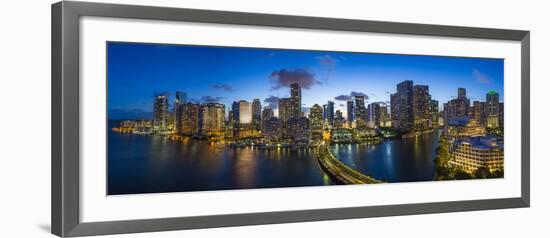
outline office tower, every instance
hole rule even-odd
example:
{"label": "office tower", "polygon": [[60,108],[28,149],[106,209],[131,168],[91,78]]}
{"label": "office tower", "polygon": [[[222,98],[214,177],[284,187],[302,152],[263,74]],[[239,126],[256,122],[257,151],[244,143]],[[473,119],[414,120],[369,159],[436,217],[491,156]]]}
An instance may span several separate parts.
{"label": "office tower", "polygon": [[333,126],[334,118],[334,102],[332,101],[328,101],[327,105],[326,114],[327,120],[331,126],[332,124]]}
{"label": "office tower", "polygon": [[266,122],[269,118],[274,117],[274,110],[269,107],[267,107],[263,109],[261,119],[261,129],[263,132],[265,125]]}
{"label": "office tower", "polygon": [[462,99],[466,98],[466,89],[464,88],[458,88],[458,97],[456,98]]}
{"label": "office tower", "polygon": [[224,128],[225,105],[217,103],[208,103],[200,106],[199,117],[199,126],[201,134],[206,135],[217,134],[221,134]]}
{"label": "office tower", "polygon": [[430,108],[431,114],[431,120],[430,122],[432,127],[438,125],[439,117],[439,102],[436,100],[431,100],[430,106],[432,107]]}
{"label": "office tower", "polygon": [[383,126],[384,123],[387,119],[387,108],[384,103],[380,102],[376,102],[369,104],[367,110],[368,119],[368,123],[367,123],[369,127],[376,127]]}
{"label": "office tower", "polygon": [[365,97],[361,95],[357,95],[359,96],[355,96],[355,112],[356,128],[361,129],[365,129],[367,128],[368,116],[367,108],[365,106]]}
{"label": "office tower", "polygon": [[414,123],[414,96],[413,81],[407,80],[397,84],[397,108],[398,130],[405,131],[413,129]]}
{"label": "office tower", "polygon": [[187,94],[185,92],[177,91],[176,90],[176,94],[173,106],[174,121],[173,124],[175,129],[177,133],[181,133],[179,124],[182,120],[183,106],[186,102],[187,98]]}
{"label": "office tower", "polygon": [[499,94],[494,91],[490,91],[490,92],[486,94],[486,103],[487,123],[487,127],[494,128],[499,127],[500,109],[499,111],[500,106],[499,99]]}
{"label": "office tower", "polygon": [[239,103],[239,123],[242,128],[244,124],[245,125],[253,123],[252,122],[252,110],[251,103],[248,103],[250,102],[244,100],[240,100]]}
{"label": "office tower", "polygon": [[470,102],[466,95],[466,90],[463,88],[458,88],[458,97],[455,99],[451,100],[444,104],[444,108],[445,120],[447,122],[450,120],[454,120],[462,118],[466,118],[467,119],[470,114],[469,112],[470,110]]}
{"label": "office tower", "polygon": [[167,125],[169,116],[168,107],[168,98],[163,95],[159,95],[161,96],[156,96],[154,99],[154,109],[153,122],[154,130],[157,131],[164,131],[167,129]]}
{"label": "office tower", "polygon": [[283,98],[279,100],[279,118],[281,122],[281,133],[284,138],[288,137],[288,122],[291,117],[292,113],[292,109],[291,100],[290,98]]}
{"label": "office tower", "polygon": [[302,103],[301,88],[299,84],[297,83],[293,83],[290,85],[291,95],[290,99],[291,103],[291,113],[290,117],[301,117],[302,115]]}
{"label": "office tower", "polygon": [[288,133],[293,142],[297,143],[295,142],[307,143],[310,141],[311,137],[311,127],[309,119],[305,117],[293,117],[288,120]]}
{"label": "office tower", "polygon": [[189,135],[193,135],[198,133],[199,127],[199,104],[190,103],[186,103],[184,107],[182,118],[181,125],[180,125],[182,134]]}
{"label": "office tower", "polygon": [[323,126],[323,111],[322,107],[317,104],[316,104],[311,107],[309,117],[311,125],[311,129],[313,134],[321,135],[322,134]]}
{"label": "office tower", "polygon": [[501,102],[499,104],[499,126],[500,128],[504,128],[504,104],[505,103]]}
{"label": "office tower", "polygon": [[426,85],[416,85],[412,88],[414,89],[413,100],[414,121],[414,125],[415,129],[419,129],[420,130],[429,128],[430,124],[431,114],[430,107],[431,109],[431,96],[429,93],[429,87]]}
{"label": "office tower", "polygon": [[468,172],[473,173],[481,167],[487,168],[491,171],[502,170],[504,166],[504,144],[502,140],[495,137],[487,136],[477,136],[473,137],[462,137],[453,142],[452,151],[449,163]]}
{"label": "office tower", "polygon": [[342,128],[344,123],[344,118],[342,112],[340,110],[336,110],[334,119],[333,126],[336,128]]}
{"label": "office tower", "polygon": [[473,104],[471,112],[471,119],[473,119],[477,121],[477,122],[481,124],[482,122],[482,112],[483,112],[482,108],[484,105],[482,102],[478,101],[473,101]]}
{"label": "office tower", "polygon": [[279,118],[280,118],[282,123],[284,124],[290,119],[292,114],[292,110],[291,99],[289,98],[283,98],[281,99],[280,99],[278,104],[279,108]]}
{"label": "office tower", "polygon": [[390,95],[390,113],[391,123],[392,127],[398,129],[399,127],[398,108],[398,98],[397,93],[395,93]]}
{"label": "office tower", "polygon": [[262,133],[268,140],[272,140],[276,141],[282,137],[282,126],[280,118],[274,117],[273,116],[268,118],[264,119],[264,124],[262,129]]}
{"label": "office tower", "polygon": [[354,104],[352,100],[348,100],[347,103],[347,119],[348,127],[351,128],[352,128],[354,117]]}
{"label": "office tower", "polygon": [[259,99],[254,99],[252,105],[252,120],[253,126],[255,130],[259,131],[261,130],[261,126],[262,110],[261,104]]}
{"label": "office tower", "polygon": [[323,119],[324,121],[328,121],[328,105],[326,104],[324,104],[322,108],[323,108]]}
{"label": "office tower", "polygon": [[231,118],[230,122],[232,127],[234,128],[238,128],[239,126],[239,102],[235,101],[233,102],[232,103],[231,110],[231,114],[230,118]]}

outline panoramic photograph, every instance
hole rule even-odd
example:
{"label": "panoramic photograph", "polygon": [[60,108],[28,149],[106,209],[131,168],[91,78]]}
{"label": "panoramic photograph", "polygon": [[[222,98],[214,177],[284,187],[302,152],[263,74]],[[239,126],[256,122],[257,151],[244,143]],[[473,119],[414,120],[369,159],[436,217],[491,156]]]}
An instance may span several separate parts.
{"label": "panoramic photograph", "polygon": [[120,42],[107,42],[107,195],[228,190],[359,184],[370,184],[478,179],[496,179],[504,177],[504,59],[306,50]]}

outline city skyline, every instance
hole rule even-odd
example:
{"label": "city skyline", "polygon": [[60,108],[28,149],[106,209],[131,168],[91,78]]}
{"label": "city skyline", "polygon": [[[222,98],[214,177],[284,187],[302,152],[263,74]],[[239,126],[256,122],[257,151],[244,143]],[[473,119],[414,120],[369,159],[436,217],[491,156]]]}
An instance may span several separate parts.
{"label": "city skyline", "polygon": [[276,98],[290,98],[290,83],[297,82],[301,85],[302,105],[307,110],[315,104],[322,106],[330,100],[335,102],[334,110],[340,110],[347,119],[346,103],[352,94],[364,94],[368,105],[373,102],[389,103],[391,94],[396,92],[395,84],[409,79],[416,85],[428,85],[432,99],[439,101],[439,108],[442,109],[443,103],[456,98],[458,88],[466,88],[468,98],[472,101],[484,101],[488,91],[496,91],[503,102],[503,59],[487,59],[429,56],[393,55],[381,54],[267,49],[191,46],[125,43],[108,42],[108,88],[109,92],[108,115],[109,119],[135,119],[152,117],[152,99],[155,95],[166,94],[170,103],[174,101],[176,91],[185,91],[190,101],[203,103],[208,102],[219,102],[230,108],[233,101],[247,100],[250,104],[258,97],[263,107],[270,106],[274,109],[274,114],[278,115]]}

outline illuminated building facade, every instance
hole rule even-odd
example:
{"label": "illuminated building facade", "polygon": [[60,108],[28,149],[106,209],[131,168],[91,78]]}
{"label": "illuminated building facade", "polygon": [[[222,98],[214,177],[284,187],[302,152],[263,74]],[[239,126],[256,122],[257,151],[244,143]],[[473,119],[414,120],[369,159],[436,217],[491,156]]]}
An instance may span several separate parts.
{"label": "illuminated building facade", "polygon": [[487,127],[494,128],[496,128],[500,126],[499,120],[500,116],[500,111],[499,94],[493,91],[492,91],[486,94],[486,103],[487,123]]}
{"label": "illuminated building facade", "polygon": [[184,107],[181,124],[180,125],[180,130],[182,134],[189,135],[194,135],[198,133],[199,131],[199,112],[200,108],[199,104],[189,103],[185,103]]}
{"label": "illuminated building facade", "polygon": [[311,138],[311,127],[309,119],[306,117],[293,117],[288,120],[289,135],[290,135],[293,142],[298,143],[309,143],[309,142]]}
{"label": "illuminated building facade", "polygon": [[239,103],[238,111],[239,115],[239,123],[242,128],[244,125],[248,125],[252,123],[252,108],[250,103],[249,102],[244,100],[240,100]]}
{"label": "illuminated building facade", "polygon": [[261,130],[264,130],[265,126],[265,122],[272,117],[274,117],[274,110],[269,107],[267,107],[263,109],[261,119],[262,123],[261,128]]}
{"label": "illuminated building facade", "polygon": [[200,106],[199,119],[200,133],[204,135],[219,135],[223,134],[224,126],[225,107],[223,104],[215,103],[208,103]]}
{"label": "illuminated building facade", "polygon": [[301,88],[299,84],[297,83],[292,83],[290,86],[290,92],[291,96],[290,99],[291,109],[291,113],[290,117],[295,117],[297,118],[302,116],[302,101]]}
{"label": "illuminated building facade", "polygon": [[414,85],[413,103],[414,119],[414,129],[421,130],[429,128],[431,124],[430,122],[431,118],[431,96],[429,93],[429,87],[426,85]]}
{"label": "illuminated building facade", "polygon": [[334,102],[332,101],[328,101],[326,109],[326,119],[329,123],[332,126],[334,122],[334,112],[335,114],[334,107]]}
{"label": "illuminated building facade", "polygon": [[367,110],[365,106],[365,97],[361,95],[357,95],[356,97],[355,95],[355,115],[356,127],[359,129],[366,129],[367,127],[367,123],[368,119]]}
{"label": "illuminated building facade", "polygon": [[347,103],[347,118],[348,128],[352,128],[353,123],[354,119],[354,104],[352,100],[348,100]]}
{"label": "illuminated building facade", "polygon": [[334,119],[333,126],[335,128],[342,128],[344,125],[345,120],[343,116],[343,114],[340,110],[336,110]]}
{"label": "illuminated building facade", "polygon": [[176,94],[175,99],[173,105],[173,110],[174,120],[173,125],[177,133],[181,133],[179,125],[182,119],[182,117],[184,106],[187,100],[187,94],[184,92],[180,91],[176,91]]}
{"label": "illuminated building facade", "polygon": [[483,136],[477,137],[465,137],[453,142],[451,150],[451,154],[449,163],[462,169],[473,174],[478,168],[484,167],[488,168],[490,171],[501,170],[503,169],[504,151],[504,147],[502,138]]}
{"label": "illuminated building facade", "polygon": [[153,120],[154,131],[163,131],[167,130],[168,126],[169,113],[168,108],[168,100],[167,96],[161,95],[160,96],[156,96],[154,99]]}
{"label": "illuminated building facade", "polygon": [[261,129],[262,108],[262,107],[259,99],[254,99],[252,105],[252,123],[255,130],[260,131]]}
{"label": "illuminated building facade", "polygon": [[323,111],[322,107],[317,104],[316,104],[312,106],[310,110],[309,117],[311,125],[312,134],[315,136],[315,135],[319,135],[319,137],[322,133],[323,127]]}
{"label": "illuminated building facade", "polygon": [[270,117],[264,120],[264,125],[262,130],[262,134],[266,137],[267,140],[274,141],[281,139],[282,135],[282,130],[281,132],[282,125],[281,121],[279,118],[275,117]]}
{"label": "illuminated building facade", "polygon": [[393,95],[391,99],[393,99],[392,106],[393,111],[391,112],[395,119],[396,123],[392,122],[392,126],[397,129],[403,131],[407,131],[413,129],[414,123],[414,105],[413,101],[414,97],[413,81],[407,80],[397,84],[397,92]]}

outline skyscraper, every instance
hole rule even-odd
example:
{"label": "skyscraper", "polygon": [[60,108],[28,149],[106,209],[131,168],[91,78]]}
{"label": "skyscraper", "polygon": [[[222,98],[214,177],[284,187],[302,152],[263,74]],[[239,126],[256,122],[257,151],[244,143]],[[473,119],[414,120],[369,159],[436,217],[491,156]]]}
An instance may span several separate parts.
{"label": "skyscraper", "polygon": [[182,118],[181,125],[180,125],[182,134],[189,135],[193,135],[197,133],[198,133],[199,127],[199,104],[190,103],[186,103],[184,107]]}
{"label": "skyscraper", "polygon": [[231,114],[230,118],[231,118],[230,122],[232,127],[234,128],[238,128],[239,126],[239,102],[237,101],[233,101],[232,103],[231,110]]}
{"label": "skyscraper", "polygon": [[328,121],[330,125],[333,125],[334,119],[334,102],[332,101],[328,101],[326,112],[326,116]]}
{"label": "skyscraper", "polygon": [[500,109],[499,111],[500,106],[499,99],[499,94],[494,91],[490,91],[490,92],[486,94],[486,104],[487,110],[486,108],[487,118],[487,127],[489,127],[494,128],[499,127]]}
{"label": "skyscraper", "polygon": [[279,100],[279,105],[278,103],[279,109],[279,118],[281,122],[281,132],[282,136],[286,138],[288,135],[288,122],[291,117],[292,113],[291,99],[289,98],[283,98]]}
{"label": "skyscraper", "polygon": [[251,105],[248,101],[242,100],[240,100],[239,103],[239,111],[238,109],[239,115],[239,123],[241,127],[244,125],[252,123],[252,109]]}
{"label": "skyscraper", "polygon": [[414,110],[413,105],[414,95],[413,82],[409,80],[405,80],[397,85],[397,109],[398,129],[405,131],[412,129],[414,125]]}
{"label": "skyscraper", "polygon": [[374,127],[378,127],[383,125],[387,118],[387,108],[384,103],[380,102],[374,102],[370,104],[369,104],[367,109],[368,113],[368,125]]}
{"label": "skyscraper", "polygon": [[264,124],[262,130],[262,134],[269,140],[279,140],[282,136],[282,126],[281,121],[279,118],[275,117],[269,117],[271,118],[264,119]]}
{"label": "skyscraper", "polygon": [[323,128],[323,111],[322,107],[317,104],[316,104],[311,107],[309,117],[311,125],[312,134],[315,136],[316,135],[321,136]]}
{"label": "skyscraper", "polygon": [[281,121],[283,124],[287,122],[290,117],[291,119],[292,112],[291,99],[289,98],[281,98],[278,103],[279,109],[279,117],[281,120]]}
{"label": "skyscraper", "polygon": [[390,95],[390,112],[391,124],[393,128],[399,128],[398,105],[398,97],[397,93],[394,93]]}
{"label": "skyscraper", "polygon": [[361,95],[357,95],[356,97],[355,95],[355,112],[356,128],[357,128],[362,130],[367,128],[368,116],[367,110],[365,106],[365,97]]}
{"label": "skyscraper", "polygon": [[426,85],[415,85],[414,88],[413,102],[414,120],[414,127],[421,130],[430,127],[431,111],[431,96],[429,93],[429,87]]}
{"label": "skyscraper", "polygon": [[269,107],[267,107],[263,109],[261,119],[262,122],[261,127],[262,132],[264,130],[266,121],[272,117],[274,117],[274,110]]}
{"label": "skyscraper", "polygon": [[200,106],[199,119],[200,133],[204,135],[209,135],[217,133],[221,135],[224,127],[225,105],[218,103],[208,103]]}
{"label": "skyscraper", "polygon": [[259,99],[254,99],[252,105],[252,121],[254,129],[259,131],[260,129],[261,131],[261,127],[262,109],[261,104]]}
{"label": "skyscraper", "polygon": [[153,121],[153,126],[155,131],[164,131],[167,129],[167,125],[169,116],[168,107],[168,99],[167,97],[163,95],[159,95],[154,98]]}
{"label": "skyscraper", "polygon": [[301,117],[302,115],[302,105],[301,88],[299,84],[297,83],[293,83],[290,85],[290,89],[291,97],[290,96],[291,104],[291,113],[290,117]]}
{"label": "skyscraper", "polygon": [[309,119],[305,117],[293,117],[288,120],[288,133],[293,142],[300,142],[307,143],[310,141],[311,137],[311,127]]}
{"label": "skyscraper", "polygon": [[344,123],[344,118],[342,112],[340,110],[336,110],[334,119],[333,126],[336,128],[342,128]]}
{"label": "skyscraper", "polygon": [[176,94],[173,106],[174,122],[173,121],[174,128],[178,134],[181,133],[179,125],[182,119],[183,110],[183,106],[186,102],[187,98],[186,92],[176,91]]}
{"label": "skyscraper", "polygon": [[351,128],[352,128],[354,117],[354,104],[352,100],[348,100],[347,103],[347,119],[348,127]]}
{"label": "skyscraper", "polygon": [[431,115],[431,120],[430,122],[432,127],[438,125],[439,117],[439,102],[436,100],[434,100],[432,99],[430,104],[431,108],[430,107]]}

